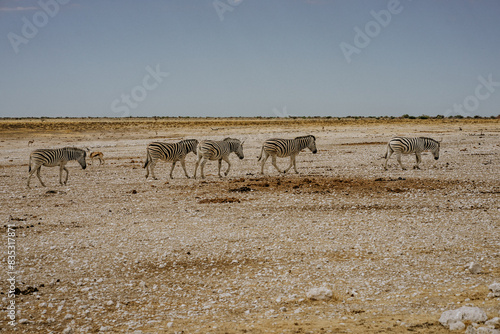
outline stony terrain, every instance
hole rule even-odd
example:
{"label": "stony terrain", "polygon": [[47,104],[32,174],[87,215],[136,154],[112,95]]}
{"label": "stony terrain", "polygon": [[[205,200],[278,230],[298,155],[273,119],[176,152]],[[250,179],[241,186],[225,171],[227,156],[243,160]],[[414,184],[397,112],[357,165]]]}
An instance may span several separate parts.
{"label": "stony terrain", "polygon": [[[7,263],[7,224],[16,225],[16,326],[10,326],[5,311],[0,318],[2,332],[39,333],[119,332],[214,333],[445,333],[449,331],[437,322],[444,311],[468,305],[480,307],[490,318],[500,316],[500,299],[488,295],[488,285],[500,281],[500,120],[351,120],[347,121],[259,120],[86,120],[0,121],[0,211],[2,240],[1,261]],[[232,170],[228,178],[216,178],[217,162],[206,164],[207,179],[186,179],[178,165],[173,180],[168,179],[170,164],[159,162],[155,170],[158,180],[145,180],[145,147],[152,140],[177,141],[184,138],[219,139],[229,136],[245,139],[245,160],[231,156]],[[107,163],[82,170],[76,162],[68,163],[69,181],[66,187],[58,184],[58,168],[42,168],[42,177],[48,187],[42,188],[35,176],[29,190],[26,186],[29,152],[36,148],[59,147],[72,145],[103,152]],[[318,154],[305,151],[296,158],[300,174],[278,175],[268,160],[265,177],[260,175],[257,158],[262,142],[269,137],[293,137],[313,133],[317,138]],[[409,170],[401,171],[393,157],[386,172],[382,167],[386,143],[395,134],[433,137],[442,140],[441,158],[435,163],[430,154],[423,154],[422,170],[412,170],[414,157],[402,157]],[[7,269],[2,269],[0,285],[2,305],[7,305],[9,287]],[[315,300],[308,293],[313,287],[331,291],[325,299]],[[193,174],[195,155],[187,157],[188,173]],[[471,262],[480,266],[478,274],[466,269]],[[278,164],[284,167],[288,160],[278,159]]]}

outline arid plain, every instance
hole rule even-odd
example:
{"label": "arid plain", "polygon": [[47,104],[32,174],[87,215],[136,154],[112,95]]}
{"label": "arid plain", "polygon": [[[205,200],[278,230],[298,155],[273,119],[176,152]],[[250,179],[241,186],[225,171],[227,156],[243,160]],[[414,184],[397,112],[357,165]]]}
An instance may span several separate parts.
{"label": "arid plain", "polygon": [[[470,304],[484,309],[490,318],[500,316],[500,299],[488,298],[488,285],[500,281],[500,120],[496,119],[205,119],[66,119],[0,120],[0,209],[2,241],[1,262],[7,263],[7,224],[16,225],[16,327],[9,326],[6,312],[2,312],[0,331],[27,333],[134,332],[155,333],[429,333],[449,332],[437,322],[443,311]],[[243,161],[231,154],[232,170],[227,178],[217,178],[217,162],[207,163],[205,179],[186,179],[178,163],[172,180],[168,178],[170,164],[159,162],[155,170],[158,180],[146,180],[143,166],[149,141],[174,142],[185,138],[222,139],[228,136],[245,140]],[[33,176],[30,189],[26,188],[29,154],[33,149],[75,146],[103,152],[106,164],[95,163],[83,171],[75,161],[68,164],[69,180],[65,187],[58,184],[58,168],[41,167],[46,189]],[[278,175],[268,160],[264,177],[257,160],[263,140],[273,137],[291,138],[307,134],[316,135],[318,154],[304,151],[296,158],[300,174]],[[394,135],[427,136],[442,140],[441,157],[436,161],[424,153],[420,171],[411,169],[415,156],[403,156],[403,162],[409,169],[402,172],[393,155],[387,172],[382,167],[387,141]],[[7,269],[2,269],[0,285],[2,305],[7,305],[9,287]],[[331,299],[313,300],[306,295],[311,289],[322,287],[332,291]],[[192,153],[186,158],[188,173],[193,176],[195,157]],[[473,274],[466,267],[472,262],[481,265],[481,273]],[[286,166],[289,159],[278,159],[279,166]]]}

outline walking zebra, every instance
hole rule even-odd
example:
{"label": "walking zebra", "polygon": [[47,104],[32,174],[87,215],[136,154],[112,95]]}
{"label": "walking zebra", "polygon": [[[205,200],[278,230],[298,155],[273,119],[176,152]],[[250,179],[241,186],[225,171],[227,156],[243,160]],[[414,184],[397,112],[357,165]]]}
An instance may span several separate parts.
{"label": "walking zebra", "polygon": [[272,164],[278,172],[281,172],[276,163],[276,157],[285,157],[290,156],[290,164],[287,169],[283,170],[284,174],[293,166],[296,173],[298,173],[296,166],[296,157],[304,148],[309,148],[313,154],[317,153],[315,140],[317,139],[312,135],[306,135],[308,136],[297,137],[293,139],[282,139],[274,138],[266,140],[263,145],[261,151],[258,161],[262,160],[261,165],[261,174],[264,174],[264,165],[270,155],[272,158]]}
{"label": "walking zebra", "polygon": [[435,140],[431,138],[423,137],[414,138],[402,137],[394,137],[388,142],[387,149],[386,153],[384,157],[386,159],[384,169],[387,170],[387,164],[389,159],[393,153],[396,153],[399,164],[403,170],[406,170],[401,161],[401,155],[415,153],[416,157],[416,163],[413,168],[416,169],[420,169],[419,164],[421,161],[421,152],[426,151],[431,151],[433,155],[435,160],[439,159],[440,142]]}
{"label": "walking zebra", "polygon": [[172,165],[170,173],[170,178],[173,179],[173,171],[177,161],[180,161],[186,177],[189,178],[185,165],[185,157],[191,152],[196,153],[196,148],[198,144],[198,140],[194,139],[185,139],[187,140],[182,140],[176,143],[153,142],[148,145],[147,150],[147,156],[146,161],[143,167],[147,169],[146,178],[148,178],[150,169],[153,179],[156,179],[154,172],[154,168],[158,159],[168,162],[172,162]]}
{"label": "walking zebra", "polygon": [[204,172],[204,167],[208,159],[209,160],[218,160],[218,176],[221,177],[220,173],[221,169],[222,160],[226,161],[228,165],[226,172],[224,173],[226,177],[229,173],[231,165],[229,158],[229,154],[233,152],[241,159],[245,158],[244,157],[243,150],[243,143],[245,142],[240,142],[240,140],[232,138],[226,138],[222,141],[218,141],[208,140],[203,141],[198,145],[197,158],[196,166],[195,167],[194,178],[196,178],[197,170],[201,160],[201,177],[205,179]]}
{"label": "walking zebra", "polygon": [[[67,183],[69,173],[67,168],[65,166],[68,162],[74,160],[78,161],[83,170],[86,168],[86,152],[85,150],[73,147],[64,147],[66,148],[54,149],[39,149],[35,150],[30,154],[29,165],[29,175],[27,185],[29,187],[31,177],[35,172],[42,186],[46,187],[40,176],[41,166],[51,167],[60,166],[60,184],[62,185]],[[66,171],[66,178],[63,184],[62,175],[63,170]],[[34,166],[32,167],[32,162]]]}

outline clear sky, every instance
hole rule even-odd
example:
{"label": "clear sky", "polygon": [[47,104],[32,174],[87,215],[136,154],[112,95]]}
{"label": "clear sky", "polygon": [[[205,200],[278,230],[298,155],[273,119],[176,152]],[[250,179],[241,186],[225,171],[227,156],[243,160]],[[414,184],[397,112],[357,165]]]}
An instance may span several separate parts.
{"label": "clear sky", "polygon": [[163,0],[0,0],[0,117],[147,116],[363,116],[440,115],[488,116],[500,114],[500,0],[383,0]]}

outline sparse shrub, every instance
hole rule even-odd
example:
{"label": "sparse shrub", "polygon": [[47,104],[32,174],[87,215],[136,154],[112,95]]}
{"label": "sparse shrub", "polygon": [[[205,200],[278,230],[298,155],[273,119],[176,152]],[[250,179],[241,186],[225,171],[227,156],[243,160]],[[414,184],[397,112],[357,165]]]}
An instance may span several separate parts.
{"label": "sparse shrub", "polygon": [[442,115],[438,115],[434,118],[438,119],[442,119],[445,117]]}
{"label": "sparse shrub", "polygon": [[401,116],[403,117],[401,118],[407,118],[411,117],[407,114],[405,114]]}
{"label": "sparse shrub", "polygon": [[428,119],[431,117],[429,116],[424,114],[418,117],[420,119]]}

